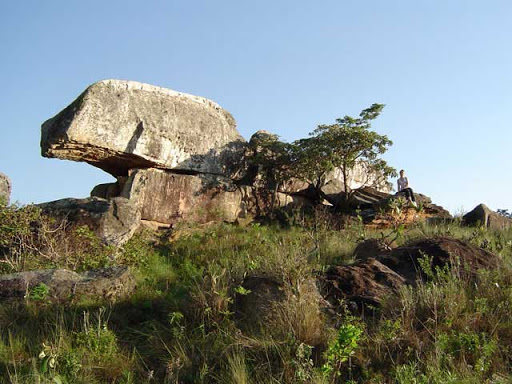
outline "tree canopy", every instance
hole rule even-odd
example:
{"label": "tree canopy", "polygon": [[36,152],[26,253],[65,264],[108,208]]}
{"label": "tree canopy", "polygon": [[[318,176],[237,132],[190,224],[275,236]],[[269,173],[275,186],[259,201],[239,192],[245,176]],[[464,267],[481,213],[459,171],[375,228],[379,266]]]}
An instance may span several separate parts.
{"label": "tree canopy", "polygon": [[292,143],[285,143],[279,140],[277,135],[270,135],[260,142],[253,161],[260,166],[277,190],[278,185],[294,178],[300,179],[311,185],[314,189],[318,198],[325,197],[321,189],[325,184],[327,175],[334,170],[340,170],[343,179],[344,191],[344,199],[348,200],[353,192],[349,187],[349,180],[351,172],[357,167],[361,167],[366,176],[366,180],[362,180],[360,187],[381,187],[388,183],[388,177],[397,175],[395,169],[389,166],[380,156],[385,153],[392,142],[387,136],[379,134],[371,130],[371,122],[377,118],[384,108],[384,104],[374,104],[363,110],[357,118],[346,116],[336,119],[334,124],[326,125],[319,125],[314,131],[310,133],[310,137],[297,140]]}

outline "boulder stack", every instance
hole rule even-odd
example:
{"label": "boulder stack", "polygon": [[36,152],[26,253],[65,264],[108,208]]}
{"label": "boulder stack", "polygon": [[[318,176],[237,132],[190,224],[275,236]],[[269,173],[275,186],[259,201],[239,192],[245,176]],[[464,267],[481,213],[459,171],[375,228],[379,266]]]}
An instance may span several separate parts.
{"label": "boulder stack", "polygon": [[207,99],[132,81],[106,80],[91,85],[74,101],[62,111],[42,124],[41,150],[43,156],[85,162],[104,170],[116,178],[117,182],[95,186],[89,199],[68,199],[42,204],[44,211],[55,216],[65,216],[75,222],[88,225],[108,244],[120,245],[129,238],[142,220],[166,226],[182,221],[198,223],[213,221],[226,221],[231,222],[256,216],[271,208],[300,205],[306,199],[279,192],[273,204],[251,185],[240,185],[234,181],[240,179],[240,161],[249,146],[238,132],[234,118],[216,103]]}
{"label": "boulder stack", "polygon": [[[258,153],[264,142],[278,138],[267,131],[257,131],[248,144],[237,131],[235,121],[231,114],[211,100],[133,81],[105,80],[89,86],[76,100],[55,116],[42,124],[41,141],[41,153],[46,157],[86,162],[111,174],[117,182],[95,186],[89,199],[67,199],[42,205],[45,212],[58,216],[64,216],[80,224],[88,224],[106,243],[119,245],[128,240],[141,222],[146,221],[152,226],[167,228],[179,222],[207,223],[211,221],[246,222],[257,216],[265,215],[278,208],[302,206],[319,198],[309,194],[308,184],[296,179],[279,186],[267,185],[260,166],[248,163],[246,159]],[[331,204],[336,206],[344,188],[340,173],[330,172],[323,193]],[[379,180],[378,175],[367,175],[364,164],[357,164],[349,179],[349,189],[359,188],[366,179]],[[386,199],[388,190],[387,182],[383,182],[381,190],[359,196],[361,200],[372,205],[375,199]]]}

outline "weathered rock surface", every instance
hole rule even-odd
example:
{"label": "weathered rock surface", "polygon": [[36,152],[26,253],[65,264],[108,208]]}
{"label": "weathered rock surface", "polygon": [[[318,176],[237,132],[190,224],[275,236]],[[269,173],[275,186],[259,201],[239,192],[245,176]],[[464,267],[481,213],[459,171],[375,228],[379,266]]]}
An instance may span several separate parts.
{"label": "weathered rock surface", "polygon": [[502,216],[497,213],[493,211],[484,204],[480,204],[467,214],[463,216],[463,221],[464,225],[471,226],[483,226],[487,228],[500,230],[505,229],[512,227],[512,220],[506,217]]}
{"label": "weathered rock surface", "polygon": [[437,268],[448,267],[462,278],[474,279],[479,269],[496,269],[501,263],[500,259],[495,255],[483,249],[456,239],[442,237],[417,241],[409,245],[389,250],[382,249],[380,244],[373,242],[369,242],[361,249],[356,249],[356,257],[364,256],[361,260],[353,265],[332,267],[323,275],[318,278],[324,295],[334,306],[342,299],[356,307],[360,311],[369,306],[378,307],[387,296],[394,293],[404,285],[416,285],[419,279],[428,279],[418,260],[427,256],[431,258],[431,267],[434,274]]}
{"label": "weathered rock surface", "polygon": [[0,199],[2,199],[7,203],[9,203],[11,191],[11,184],[10,180],[5,174],[1,173],[0,174]]}
{"label": "weathered rock surface", "polygon": [[[120,177],[118,183],[96,186],[91,193],[104,197],[110,197],[116,191],[120,191],[121,197],[125,198],[140,208],[142,220],[165,224],[172,224],[182,221],[202,224],[213,221],[219,221],[234,222],[240,219],[252,218],[269,212],[272,203],[270,193],[264,196],[256,189],[249,186],[236,187],[228,178],[210,174],[189,175],[154,169],[131,170],[129,177]],[[275,208],[296,207],[305,204],[305,198],[279,193],[276,196]]]}
{"label": "weathered rock surface", "polygon": [[44,214],[64,219],[75,225],[86,225],[97,234],[99,238],[107,244],[118,246],[129,240],[140,224],[141,216],[139,206],[134,202],[122,197],[116,197],[108,200],[95,197],[84,199],[63,199],[47,203],[39,204]]}
{"label": "weathered rock surface", "polygon": [[367,259],[376,257],[378,255],[388,251],[392,250],[391,246],[378,239],[366,239],[357,245],[354,251],[354,258],[358,259],[363,261]]}
{"label": "weathered rock surface", "polygon": [[203,98],[133,81],[105,80],[96,83],[87,88],[75,101],[54,117],[42,124],[41,150],[43,156],[86,162],[98,167],[115,176],[127,175],[130,168],[159,168],[218,174],[229,174],[230,158],[239,156],[238,152],[245,141],[236,130],[235,120],[228,112],[212,101]]}
{"label": "weathered rock surface", "polygon": [[330,268],[320,279],[323,288],[322,291],[325,298],[334,305],[338,304],[340,300],[357,305],[357,309],[361,311],[367,306],[379,306],[386,297],[393,293],[396,293],[405,283],[405,279],[391,269],[375,259],[369,259],[364,262],[349,266],[340,266]]}
{"label": "weathered rock surface", "polygon": [[243,205],[242,194],[237,190],[231,187],[228,180],[217,176],[201,174],[195,175],[177,174],[153,169],[148,170],[137,170],[131,173],[123,188],[121,195],[131,200],[137,201],[141,208],[141,219],[171,224],[180,221],[203,223],[211,221],[224,221],[233,222],[240,216],[244,216],[247,212]]}
{"label": "weathered rock surface", "polygon": [[28,271],[0,276],[0,297],[9,298],[17,298],[30,297],[31,292],[33,292],[34,288],[42,284],[46,285],[48,289],[48,296],[44,298],[52,301],[61,302],[67,302],[76,298],[80,298],[84,297],[89,298],[113,300],[127,298],[133,293],[136,287],[135,283],[135,279],[126,266],[120,266],[96,270],[93,270],[80,274],[69,270],[61,269]]}

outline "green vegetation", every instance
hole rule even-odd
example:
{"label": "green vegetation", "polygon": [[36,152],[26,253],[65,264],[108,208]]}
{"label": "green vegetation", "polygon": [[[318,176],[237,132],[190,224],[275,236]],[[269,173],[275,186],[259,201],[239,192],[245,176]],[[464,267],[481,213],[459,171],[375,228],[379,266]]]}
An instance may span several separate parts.
{"label": "green vegetation", "polygon": [[[320,211],[302,217],[290,218],[288,226],[255,224],[245,227],[224,224],[193,228],[181,227],[170,233],[140,232],[117,252],[101,245],[89,230],[51,222],[34,207],[0,206],[0,252],[2,272],[61,267],[77,270],[119,264],[130,265],[137,279],[137,292],[130,300],[123,302],[80,302],[68,306],[49,303],[47,287],[40,285],[31,290],[26,298],[18,301],[3,299],[0,308],[0,382],[13,383],[376,383],[505,383],[511,382],[512,312],[512,230],[495,232],[480,228],[464,228],[455,223],[437,226],[419,225],[372,232],[357,221],[342,230],[336,229],[334,218]],[[499,255],[505,265],[497,270],[481,270],[476,281],[469,281],[446,269],[433,273],[428,262],[423,263],[424,272],[433,278],[415,287],[404,287],[396,297],[389,297],[376,316],[360,318],[346,312],[335,315],[318,309],[310,282],[330,266],[353,262],[351,253],[362,238],[393,238],[399,245],[430,236],[452,236],[483,247]],[[237,314],[239,301],[256,293],[243,283],[251,276],[265,277],[280,281],[287,298],[270,311],[275,314],[258,325],[258,319],[241,319]]]}
{"label": "green vegetation", "polygon": [[371,121],[377,118],[384,108],[384,104],[374,104],[361,112],[358,118],[347,116],[336,119],[336,123],[329,125],[319,125],[311,134],[310,138],[298,140],[295,144],[299,149],[294,164],[298,177],[307,181],[319,191],[325,181],[326,173],[337,168],[341,172],[345,191],[345,199],[348,200],[353,191],[349,190],[349,176],[358,163],[363,166],[366,174],[370,175],[362,186],[379,186],[387,183],[388,177],[396,175],[396,171],[383,160],[379,156],[385,153],[392,142],[387,136],[379,134],[371,130]]}
{"label": "green vegetation", "polygon": [[264,181],[275,193],[282,184],[294,178],[302,180],[310,185],[314,190],[319,201],[326,197],[322,192],[328,173],[334,170],[339,170],[341,174],[344,188],[344,197],[347,201],[354,191],[348,189],[350,174],[359,165],[369,177],[364,181],[360,187],[378,187],[388,184],[388,178],[396,175],[396,170],[388,165],[380,156],[385,153],[392,142],[387,136],[379,134],[371,130],[371,122],[378,117],[384,108],[384,104],[373,104],[368,108],[363,110],[357,118],[346,116],[336,119],[336,123],[329,125],[320,125],[306,138],[290,143],[280,142],[278,135],[269,135],[259,140],[254,152],[248,154],[245,165],[258,166],[260,174]]}

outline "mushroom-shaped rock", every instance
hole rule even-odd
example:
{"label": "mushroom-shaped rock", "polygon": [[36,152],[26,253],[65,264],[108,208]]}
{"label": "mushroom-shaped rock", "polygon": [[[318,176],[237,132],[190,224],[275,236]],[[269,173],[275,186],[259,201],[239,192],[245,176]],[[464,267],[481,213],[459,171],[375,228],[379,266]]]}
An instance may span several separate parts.
{"label": "mushroom-shaped rock", "polygon": [[152,168],[173,169],[182,171],[221,174],[228,174],[232,158],[238,156],[239,151],[245,142],[236,129],[236,122],[229,113],[214,102],[204,98],[146,84],[131,81],[111,80],[104,80],[91,85],[74,101],[62,111],[42,124],[41,150],[44,157],[65,159],[86,162],[98,167],[115,176],[127,175],[130,168]]}

